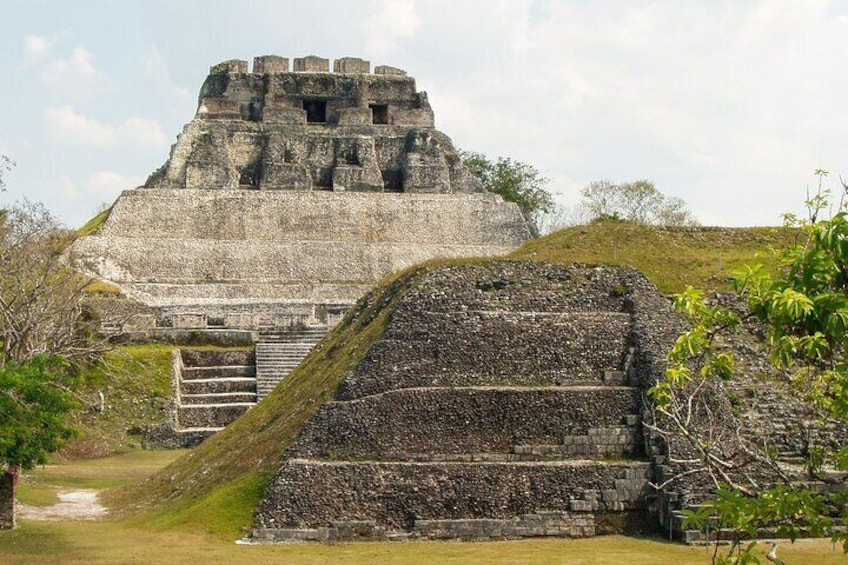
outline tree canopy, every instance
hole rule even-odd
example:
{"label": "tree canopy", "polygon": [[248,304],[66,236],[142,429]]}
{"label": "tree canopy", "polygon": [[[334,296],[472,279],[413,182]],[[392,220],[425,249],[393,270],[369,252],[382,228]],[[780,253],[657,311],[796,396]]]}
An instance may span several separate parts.
{"label": "tree canopy", "polygon": [[74,435],[74,430],[66,422],[66,414],[78,405],[67,389],[74,384],[62,359],[58,357],[37,356],[23,364],[9,363],[0,368],[0,417],[0,460],[8,465],[18,466],[25,470],[47,462],[47,455],[61,447],[63,441]]}
{"label": "tree canopy", "polygon": [[[0,346],[0,463],[6,467],[0,479],[0,528],[10,528],[15,526],[15,490],[21,471],[46,462],[48,453],[57,450],[75,431],[67,424],[67,414],[77,405],[72,392],[73,378],[67,361],[99,353],[103,347],[94,338],[93,323],[82,305],[86,281],[68,264],[67,249],[74,235],[62,228],[44,206],[24,201],[0,210]],[[5,158],[0,163],[0,181],[12,162]]]}
{"label": "tree canopy", "polygon": [[601,180],[592,182],[582,189],[580,206],[582,214],[590,221],[617,220],[645,224],[676,226],[697,225],[696,221],[682,199],[665,195],[658,190],[652,182],[645,180],[640,180],[624,183],[614,183],[608,180]]}
{"label": "tree canopy", "polygon": [[[834,480],[824,472],[826,467],[848,471],[848,445],[834,450],[823,446],[807,446],[806,477],[785,472],[773,453],[743,434],[737,433],[730,450],[724,441],[718,441],[709,420],[716,417],[716,412],[698,408],[709,402],[704,398],[723,381],[734,378],[735,360],[732,352],[717,345],[716,338],[738,328],[746,316],[759,319],[766,331],[773,365],[792,371],[791,383],[826,415],[848,423],[848,226],[848,209],[842,199],[835,214],[822,220],[829,201],[827,193],[821,190],[821,180],[827,173],[818,170],[820,191],[807,201],[808,219],[787,216],[788,225],[798,230],[797,243],[777,251],[781,262],[776,272],[768,272],[759,266],[749,266],[737,274],[736,287],[749,306],[746,314],[706,300],[702,294],[691,287],[676,297],[675,306],[688,319],[691,328],[680,336],[668,357],[669,367],[665,376],[649,392],[658,416],[647,428],[667,439],[684,438],[689,445],[691,472],[705,472],[717,487],[715,498],[685,512],[685,525],[707,531],[721,529],[731,532],[730,544],[723,556],[716,545],[713,563],[759,563],[751,545],[742,541],[756,537],[762,528],[774,528],[779,536],[794,540],[804,530],[810,535],[833,535],[848,553],[848,534],[836,528],[838,522],[827,514],[834,510],[841,512],[843,521],[848,521],[848,492],[832,495],[808,489],[807,480]],[[772,485],[757,484],[748,474],[738,481],[733,473],[752,460],[770,466],[778,480]]]}
{"label": "tree canopy", "polygon": [[15,164],[8,156],[0,154],[0,191],[4,191],[6,186],[5,181],[5,177],[6,173],[10,171]]}
{"label": "tree canopy", "polygon": [[90,316],[81,304],[88,281],[67,264],[67,247],[73,239],[73,233],[63,229],[43,205],[25,201],[0,210],[0,329],[2,333],[2,349],[0,353],[0,365],[10,360],[22,363],[38,354],[61,355],[72,358],[92,353]]}
{"label": "tree canopy", "polygon": [[541,216],[554,210],[554,202],[551,194],[546,188],[549,182],[535,166],[505,157],[498,157],[494,162],[479,152],[462,152],[462,158],[465,165],[482,183],[486,190],[500,195],[507,201],[516,203],[536,236],[538,235]]}

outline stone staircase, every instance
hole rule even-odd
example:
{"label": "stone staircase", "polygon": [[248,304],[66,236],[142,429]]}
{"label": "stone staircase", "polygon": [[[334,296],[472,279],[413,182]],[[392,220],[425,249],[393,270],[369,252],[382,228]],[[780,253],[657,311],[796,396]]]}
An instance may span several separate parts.
{"label": "stone staircase", "polygon": [[176,421],[175,430],[179,435],[202,439],[222,429],[256,404],[258,400],[256,383],[254,353],[248,350],[230,351],[191,349],[183,349],[175,352]]}
{"label": "stone staircase", "polygon": [[291,371],[295,369],[327,332],[327,326],[312,326],[308,327],[265,330],[260,331],[256,347],[256,388],[259,399],[265,398]]}

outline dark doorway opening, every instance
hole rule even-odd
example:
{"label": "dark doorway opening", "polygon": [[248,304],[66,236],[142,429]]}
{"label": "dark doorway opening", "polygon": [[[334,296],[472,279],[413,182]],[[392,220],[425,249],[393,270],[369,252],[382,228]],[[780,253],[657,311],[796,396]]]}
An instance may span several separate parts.
{"label": "dark doorway opening", "polygon": [[369,106],[372,111],[372,123],[379,125],[388,125],[388,106],[386,105],[370,104]]}
{"label": "dark doorway opening", "polygon": [[403,170],[386,169],[381,171],[384,186],[384,190],[388,192],[403,192]]}
{"label": "dark doorway opening", "polygon": [[240,174],[239,185],[242,186],[254,188],[258,188],[261,175],[261,164],[257,162],[248,165],[241,169]]}
{"label": "dark doorway opening", "polygon": [[325,100],[307,99],[303,99],[303,107],[306,112],[307,122],[310,123],[326,123],[326,106],[327,104]]}

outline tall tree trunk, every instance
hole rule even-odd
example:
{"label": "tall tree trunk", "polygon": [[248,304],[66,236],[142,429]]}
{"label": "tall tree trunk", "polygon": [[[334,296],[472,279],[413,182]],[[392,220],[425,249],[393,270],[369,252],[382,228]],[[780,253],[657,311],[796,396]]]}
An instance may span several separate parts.
{"label": "tall tree trunk", "polygon": [[9,464],[0,478],[0,529],[13,529],[15,526],[15,518],[16,490],[21,471],[20,465]]}

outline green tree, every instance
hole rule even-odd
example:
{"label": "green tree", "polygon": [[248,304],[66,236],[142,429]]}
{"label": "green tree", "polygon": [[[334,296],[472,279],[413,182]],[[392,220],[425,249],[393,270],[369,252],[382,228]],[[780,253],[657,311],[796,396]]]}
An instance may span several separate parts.
{"label": "green tree", "polygon": [[8,362],[0,368],[0,461],[6,466],[0,482],[0,530],[15,527],[15,494],[21,471],[30,469],[37,465],[46,463],[48,454],[60,448],[64,441],[74,435],[76,431],[66,423],[68,414],[77,404],[69,388],[73,383],[64,361],[60,357],[36,356],[24,363]]}
{"label": "green tree", "polygon": [[667,196],[660,192],[651,181],[639,180],[626,183],[614,183],[608,180],[592,182],[581,190],[582,200],[579,205],[588,221],[615,220],[644,224],[679,226],[697,225],[697,221],[680,198]]}
{"label": "green tree", "polygon": [[463,163],[482,183],[486,190],[500,195],[507,201],[516,203],[533,231],[534,235],[538,235],[542,215],[554,211],[554,202],[551,194],[546,188],[550,180],[545,178],[535,166],[505,157],[498,157],[494,162],[478,152],[461,152]]}
{"label": "green tree", "polygon": [[[104,342],[97,337],[95,329],[96,322],[83,306],[84,290],[89,280],[79,275],[68,263],[67,247],[73,239],[73,233],[61,227],[44,206],[26,201],[0,209],[0,347],[0,463],[6,467],[0,479],[0,528],[14,527],[15,491],[21,470],[46,462],[47,454],[57,449],[73,432],[66,419],[69,411],[77,404],[72,392],[73,378],[70,363],[95,358],[104,350]],[[0,161],[0,182],[13,163],[4,157]]]}
{"label": "green tree", "polygon": [[[826,515],[825,508],[841,508],[843,520],[848,521],[846,493],[831,496],[810,491],[805,484],[808,479],[823,480],[825,466],[848,470],[848,449],[844,446],[834,451],[814,450],[807,465],[808,477],[789,476],[773,461],[773,456],[740,433],[731,442],[717,441],[711,421],[716,412],[698,409],[720,382],[733,377],[734,355],[717,345],[716,337],[736,329],[742,321],[737,313],[719,305],[706,303],[703,295],[691,288],[676,297],[676,307],[689,321],[691,328],[679,337],[670,354],[667,374],[649,392],[658,415],[648,427],[671,442],[678,440],[687,446],[679,462],[689,456],[690,472],[706,472],[717,488],[715,497],[697,508],[685,512],[687,526],[705,530],[727,529],[733,534],[722,555],[716,543],[714,563],[759,563],[751,544],[743,544],[764,528],[775,528],[780,536],[794,540],[803,529],[815,535],[829,534],[843,543],[843,548],[848,554],[848,535],[836,529],[835,521]],[[826,171],[816,171],[819,178],[818,192],[807,201],[808,217],[787,216],[787,224],[799,234],[796,243],[778,251],[781,267],[775,272],[768,272],[759,266],[748,267],[737,275],[737,289],[747,302],[750,317],[755,317],[766,327],[772,363],[777,367],[792,370],[794,384],[824,413],[848,423],[848,217],[844,198],[833,216],[821,219],[829,204],[829,194],[821,188]],[[753,460],[771,464],[778,481],[773,485],[759,485],[738,471]]]}

